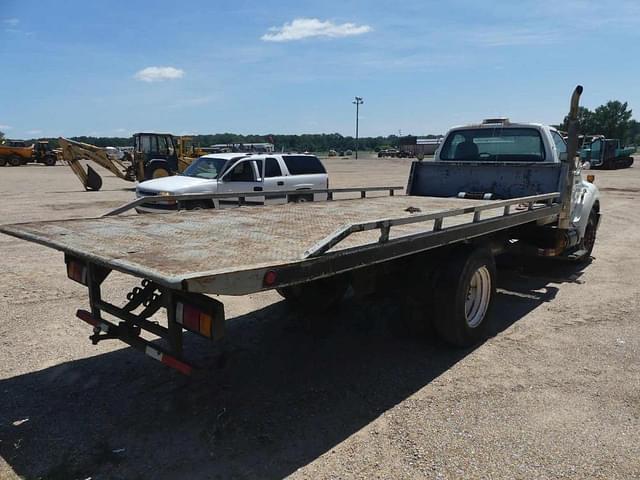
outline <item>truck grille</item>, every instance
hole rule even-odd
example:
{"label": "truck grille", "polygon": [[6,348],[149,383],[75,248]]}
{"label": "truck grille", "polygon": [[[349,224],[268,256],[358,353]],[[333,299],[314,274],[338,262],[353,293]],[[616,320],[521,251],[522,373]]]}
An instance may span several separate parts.
{"label": "truck grille", "polygon": [[138,196],[157,196],[158,194],[158,192],[154,192],[145,190],[138,189],[137,192]]}

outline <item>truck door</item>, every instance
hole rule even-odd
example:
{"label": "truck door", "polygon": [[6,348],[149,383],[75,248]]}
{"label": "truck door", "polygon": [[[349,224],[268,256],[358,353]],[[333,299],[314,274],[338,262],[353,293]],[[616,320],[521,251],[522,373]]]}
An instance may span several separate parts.
{"label": "truck door", "polygon": [[[249,159],[245,159],[239,161],[226,172],[219,181],[218,193],[242,193],[263,191],[264,188],[261,176],[261,167],[258,171],[258,166],[256,160]],[[227,203],[237,203],[238,197],[231,196],[220,201],[221,206]],[[248,197],[245,201],[252,203],[260,203],[264,202],[264,197]],[[259,161],[261,166],[262,161]]]}
{"label": "truck door", "polygon": [[263,184],[265,192],[276,192],[266,196],[267,203],[271,204],[276,203],[286,203],[286,195],[279,195],[277,192],[285,191],[291,188],[290,187],[287,182],[287,178],[284,174],[280,165],[277,159],[273,157],[266,157],[264,164]]}

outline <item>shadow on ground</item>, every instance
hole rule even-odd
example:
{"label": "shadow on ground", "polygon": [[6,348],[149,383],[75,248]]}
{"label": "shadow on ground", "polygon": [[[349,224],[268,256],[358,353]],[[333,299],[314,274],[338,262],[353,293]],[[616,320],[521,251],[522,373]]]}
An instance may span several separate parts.
{"label": "shadow on ground", "polygon": [[[471,350],[454,350],[432,338],[417,340],[400,328],[391,303],[383,300],[374,306],[349,301],[329,320],[333,326],[317,337],[302,329],[300,318],[282,302],[229,321],[227,340],[214,346],[197,339],[190,339],[187,346],[207,368],[201,379],[187,379],[128,348],[0,381],[0,453],[17,474],[29,478],[65,479],[168,478],[281,478],[306,465],[433,380],[467,355]],[[580,267],[554,263],[546,268],[530,266],[521,271],[501,268],[501,283],[490,328],[497,335],[541,304],[554,298],[557,288],[549,282],[578,281]]]}

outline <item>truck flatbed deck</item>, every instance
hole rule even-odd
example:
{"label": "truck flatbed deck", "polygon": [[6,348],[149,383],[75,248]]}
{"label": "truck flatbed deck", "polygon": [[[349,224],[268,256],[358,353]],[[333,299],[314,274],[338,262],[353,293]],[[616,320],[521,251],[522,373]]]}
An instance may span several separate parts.
{"label": "truck flatbed deck", "polygon": [[282,271],[280,278],[285,284],[297,283],[340,271],[376,263],[558,214],[559,205],[552,200],[560,195],[556,193],[501,201],[415,196],[395,196],[255,207],[241,207],[229,210],[186,211],[163,215],[116,216],[103,218],[37,222],[2,226],[0,232],[48,246],[97,265],[154,281],[160,285],[184,291],[218,294],[244,294],[262,290],[264,273],[270,269]]}

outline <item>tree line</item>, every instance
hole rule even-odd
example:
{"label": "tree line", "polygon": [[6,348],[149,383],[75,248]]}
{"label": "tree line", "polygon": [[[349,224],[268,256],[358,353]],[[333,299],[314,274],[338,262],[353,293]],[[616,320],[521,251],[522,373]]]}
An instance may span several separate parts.
{"label": "tree line", "polygon": [[[354,137],[342,135],[338,133],[319,134],[281,135],[276,134],[258,135],[245,135],[230,133],[196,135],[192,137],[195,145],[205,147],[216,144],[258,143],[267,142],[274,143],[277,151],[298,151],[325,152],[331,149],[342,151],[355,148],[356,143]],[[588,135],[601,134],[608,138],[621,139],[624,144],[640,144],[640,123],[632,118],[632,110],[628,107],[628,103],[615,100],[599,106],[592,111],[585,107],[580,107],[578,118],[580,133]],[[377,150],[390,147],[397,147],[403,138],[396,135],[389,136],[361,137],[358,141],[358,149],[363,150]],[[70,139],[102,147],[109,146],[121,147],[133,145],[133,139],[129,137],[104,137],[80,136]],[[568,117],[556,127],[562,130],[567,130]],[[40,140],[49,140],[54,148],[57,146],[57,138],[41,138]],[[439,135],[426,135],[425,138],[435,138]],[[0,141],[5,135],[0,131]]]}
{"label": "tree line", "polygon": [[[233,144],[262,143],[267,142],[274,143],[276,151],[298,151],[325,152],[331,149],[342,151],[355,148],[355,138],[351,136],[344,136],[338,133],[328,134],[316,134],[282,135],[275,134],[259,135],[245,135],[230,133],[220,133],[222,134],[192,135],[194,145],[206,147],[217,144]],[[378,150],[382,148],[397,147],[402,137],[395,135],[368,137],[362,137],[358,139],[358,149],[363,150]],[[133,137],[103,137],[79,136],[77,137],[68,137],[72,140],[90,144],[101,147],[111,146],[116,147],[133,146]],[[41,138],[40,140],[48,140],[55,149],[58,144],[57,138]],[[427,135],[426,138],[435,138],[435,135]]]}

